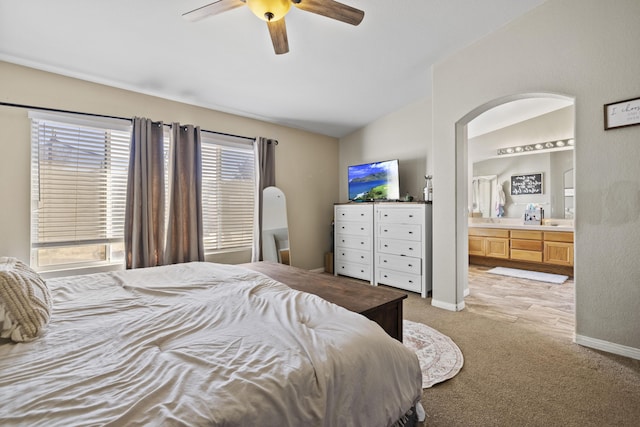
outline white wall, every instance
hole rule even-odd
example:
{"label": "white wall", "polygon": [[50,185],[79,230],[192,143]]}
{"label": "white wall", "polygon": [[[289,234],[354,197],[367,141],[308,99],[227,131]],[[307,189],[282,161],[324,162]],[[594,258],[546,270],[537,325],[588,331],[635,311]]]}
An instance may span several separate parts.
{"label": "white wall", "polygon": [[[540,205],[544,210],[545,218],[564,218],[563,205],[563,189],[562,180],[564,171],[573,167],[573,151],[564,151],[539,153],[508,157],[492,158],[473,164],[473,176],[497,175],[497,181],[502,187],[505,194],[504,217],[513,218],[523,218],[526,205],[530,203]],[[510,195],[510,180],[512,175],[531,173],[539,173],[543,173],[543,193],[533,195]],[[471,188],[468,193],[471,200]],[[497,216],[492,211],[491,216]],[[495,209],[492,204],[491,209]]]}
{"label": "white wall", "polygon": [[[519,217],[523,214],[524,206],[520,208],[513,204],[522,202],[522,200],[512,200],[509,194],[509,187],[508,182],[510,177],[504,167],[498,167],[493,170],[482,167],[481,172],[473,172],[472,167],[482,160],[496,157],[496,149],[504,147],[538,143],[573,138],[575,126],[574,121],[575,110],[572,105],[564,108],[490,132],[468,139],[469,177],[470,186],[472,175],[505,175],[498,178],[501,185],[507,180],[507,184],[503,186],[507,198],[506,217]],[[545,175],[544,191],[547,197],[542,198],[538,197],[539,201],[549,204],[545,207],[545,218],[563,218],[563,206],[562,201],[557,195],[561,188],[558,184],[558,177],[554,176],[556,171],[551,167],[552,175]],[[502,166],[508,167],[507,163],[512,161],[513,171],[510,167],[508,172],[521,173],[537,171],[544,172],[550,165],[545,164],[543,169],[537,170],[535,166],[520,165],[518,160],[521,156],[503,158],[510,158],[509,162],[498,164]],[[472,195],[469,191],[468,198],[468,206],[472,205]],[[552,158],[551,163],[559,167],[564,166]],[[573,153],[571,153],[569,161],[573,162]]]}
{"label": "white wall", "polygon": [[575,98],[576,124],[575,176],[576,182],[576,242],[575,265],[576,300],[576,341],[640,358],[640,270],[637,266],[640,252],[640,126],[603,131],[603,104],[640,96],[640,55],[634,54],[639,51],[640,29],[640,2],[636,0],[618,0],[611,2],[596,0],[550,0],[506,27],[437,64],[433,71],[434,249],[434,273],[433,298],[453,306],[462,303],[464,285],[459,266],[464,262],[464,230],[463,226],[466,198],[459,195],[465,188],[466,171],[459,164],[465,145],[456,144],[456,123],[482,112],[478,107],[520,94],[535,93],[553,93]]}
{"label": "white wall", "polygon": [[[248,136],[265,136],[279,141],[276,151],[276,184],[286,194],[288,213],[292,263],[296,266],[308,269],[322,268],[324,264],[324,253],[330,249],[333,204],[338,198],[338,143],[337,139],[154,97],[40,71],[0,61],[0,101],[123,117],[142,116],[169,123],[174,121],[198,125],[204,129]],[[25,109],[0,106],[0,228],[0,256],[14,256],[29,261],[30,243],[30,125]],[[220,262],[237,263],[250,261],[250,252],[230,252],[207,259]]]}
{"label": "white wall", "polygon": [[496,148],[529,144],[573,138],[575,129],[574,120],[575,110],[572,105],[564,108],[487,133],[468,139],[468,151],[470,163],[496,156]]}
{"label": "white wall", "polygon": [[[640,2],[636,0],[605,2],[598,0],[548,0],[544,4],[513,23],[453,55],[434,67],[433,76],[425,76],[425,81],[432,81],[433,96],[381,119],[340,141],[340,200],[346,200],[346,168],[348,164],[390,157],[397,151],[410,158],[426,156],[426,170],[434,175],[434,246],[433,299],[441,306],[454,309],[462,307],[466,276],[460,265],[466,263],[466,228],[457,224],[466,222],[467,188],[466,173],[460,171],[468,167],[466,147],[456,145],[456,123],[463,119],[470,120],[491,106],[514,99],[520,94],[553,94],[575,99],[575,169],[577,204],[575,271],[576,289],[576,330],[578,342],[640,359],[640,269],[636,267],[640,254],[640,160],[640,126],[603,131],[603,104],[640,96],[640,16]],[[418,189],[424,170],[416,166],[407,179]],[[392,139],[403,133],[414,138]]]}
{"label": "white wall", "polygon": [[431,116],[431,99],[424,99],[407,106],[400,110],[388,115],[341,139],[339,146],[339,201],[344,202],[348,201],[347,176],[347,169],[349,165],[392,159],[399,159],[400,186],[400,196],[403,197],[407,192],[417,200],[423,200],[424,177],[427,173],[425,166],[430,157],[431,137],[431,129],[429,117]]}

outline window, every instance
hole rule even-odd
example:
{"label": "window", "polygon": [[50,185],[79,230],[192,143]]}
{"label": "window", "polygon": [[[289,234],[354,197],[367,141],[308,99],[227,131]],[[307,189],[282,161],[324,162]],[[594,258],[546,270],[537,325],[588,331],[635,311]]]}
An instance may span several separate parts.
{"label": "window", "polygon": [[[70,115],[30,112],[32,148],[32,207],[31,230],[32,266],[41,271],[120,264],[124,263],[124,222],[131,125],[128,121]],[[255,165],[252,145],[235,138],[202,131],[202,193],[205,253],[251,248],[252,243],[255,191]],[[169,130],[165,134],[165,159],[168,152]]]}
{"label": "window", "polygon": [[32,206],[31,231],[32,265],[41,270],[46,270],[122,262],[124,255],[123,239],[127,173],[129,150],[130,126],[128,122],[77,118],[39,113],[29,113],[32,120],[31,138],[32,142]]}
{"label": "window", "polygon": [[204,243],[205,253],[234,249],[244,249],[252,247],[252,239],[254,216],[255,184],[255,174],[254,154],[252,145],[245,142],[237,142],[239,138],[233,138],[202,131],[202,190]]}

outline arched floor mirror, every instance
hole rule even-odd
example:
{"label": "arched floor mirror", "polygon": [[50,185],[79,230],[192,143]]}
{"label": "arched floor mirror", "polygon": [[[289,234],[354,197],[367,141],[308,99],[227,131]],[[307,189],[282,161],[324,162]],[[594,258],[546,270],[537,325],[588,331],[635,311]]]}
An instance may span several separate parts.
{"label": "arched floor mirror", "polygon": [[290,265],[290,256],[289,237],[286,202],[286,198],[282,190],[273,186],[263,189],[263,209],[262,232],[262,250],[263,260],[276,262],[284,264]]}

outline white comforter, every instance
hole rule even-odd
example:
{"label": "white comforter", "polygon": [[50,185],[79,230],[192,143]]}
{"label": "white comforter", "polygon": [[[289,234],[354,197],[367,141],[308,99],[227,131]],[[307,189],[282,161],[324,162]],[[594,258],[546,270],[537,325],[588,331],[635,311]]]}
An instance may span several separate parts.
{"label": "white comforter", "polygon": [[211,425],[222,426],[390,426],[421,398],[421,373],[416,356],[370,320],[309,294],[296,291],[263,275],[240,267],[207,263],[194,263],[48,280],[54,301],[52,319],[44,335],[33,342],[17,344],[0,340],[0,425],[51,426],[90,425],[135,426]]}

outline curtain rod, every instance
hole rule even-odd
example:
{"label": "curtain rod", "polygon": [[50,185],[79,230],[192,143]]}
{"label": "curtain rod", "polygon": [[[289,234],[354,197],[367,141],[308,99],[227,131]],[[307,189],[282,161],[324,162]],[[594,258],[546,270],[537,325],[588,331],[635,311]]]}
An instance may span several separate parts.
{"label": "curtain rod", "polygon": [[[131,118],[99,114],[59,109],[35,106],[20,104],[4,102],[0,102],[0,106],[12,107],[29,109],[46,111],[53,112],[74,114],[88,116],[112,119],[125,120],[131,122],[132,120]],[[255,141],[257,138],[214,131],[201,129],[201,132],[211,133],[226,136],[235,137]],[[167,126],[172,126],[168,124],[164,124]]]}

